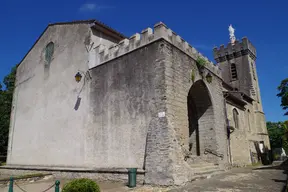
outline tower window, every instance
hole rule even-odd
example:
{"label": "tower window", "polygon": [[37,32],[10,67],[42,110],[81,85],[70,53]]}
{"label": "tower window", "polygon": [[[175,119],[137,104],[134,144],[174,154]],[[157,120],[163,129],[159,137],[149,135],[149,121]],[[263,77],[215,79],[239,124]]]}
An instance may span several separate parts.
{"label": "tower window", "polygon": [[231,73],[232,81],[235,80],[237,80],[238,79],[236,66],[233,62],[230,67],[231,67]]}
{"label": "tower window", "polygon": [[46,46],[45,51],[45,62],[46,60],[45,66],[49,66],[52,60],[54,51],[54,44],[55,43],[51,42]]}
{"label": "tower window", "polygon": [[239,129],[239,116],[238,118],[239,114],[237,110],[237,109],[234,108],[233,111],[233,119],[235,124],[235,128],[238,129]]}
{"label": "tower window", "polygon": [[255,70],[254,65],[251,61],[252,72],[254,80],[256,80]]}
{"label": "tower window", "polygon": [[247,113],[248,127],[249,131],[251,131],[250,122],[250,111],[249,108],[247,112],[249,113]]}

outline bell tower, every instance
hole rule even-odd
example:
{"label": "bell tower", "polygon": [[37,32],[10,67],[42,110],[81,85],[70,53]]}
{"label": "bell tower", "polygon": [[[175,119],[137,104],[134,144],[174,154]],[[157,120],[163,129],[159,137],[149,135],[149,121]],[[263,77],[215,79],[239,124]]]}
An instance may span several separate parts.
{"label": "bell tower", "polygon": [[214,58],[222,71],[223,80],[235,88],[235,91],[239,91],[244,93],[249,96],[255,100],[255,110],[263,112],[262,107],[258,78],[256,70],[256,49],[248,39],[247,37],[242,38],[242,41],[237,41],[234,34],[235,30],[230,24],[229,28],[230,36],[230,42],[227,46],[221,45],[219,49],[217,47],[213,49],[214,54]]}
{"label": "bell tower", "polygon": [[[235,29],[230,25],[228,29],[230,34],[230,41],[227,46],[221,45],[220,48],[215,47],[213,50],[214,58],[219,66],[222,72],[222,76],[224,81],[234,87],[234,91],[238,91],[243,93],[253,99],[252,105],[250,104],[247,105],[247,111],[252,113],[250,118],[253,118],[253,125],[254,133],[257,134],[261,133],[267,134],[265,115],[263,111],[257,72],[256,69],[256,49],[248,39],[247,37],[242,38],[239,42],[234,35]],[[269,143],[269,138],[267,142]]]}

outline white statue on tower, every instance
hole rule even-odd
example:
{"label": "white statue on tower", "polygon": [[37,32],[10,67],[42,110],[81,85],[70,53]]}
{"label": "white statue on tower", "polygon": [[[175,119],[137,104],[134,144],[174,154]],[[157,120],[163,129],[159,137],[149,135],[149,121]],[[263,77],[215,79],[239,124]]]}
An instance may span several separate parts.
{"label": "white statue on tower", "polygon": [[236,38],[234,34],[235,30],[230,23],[229,29],[228,27],[230,38],[230,40],[233,46],[234,42],[235,44]]}

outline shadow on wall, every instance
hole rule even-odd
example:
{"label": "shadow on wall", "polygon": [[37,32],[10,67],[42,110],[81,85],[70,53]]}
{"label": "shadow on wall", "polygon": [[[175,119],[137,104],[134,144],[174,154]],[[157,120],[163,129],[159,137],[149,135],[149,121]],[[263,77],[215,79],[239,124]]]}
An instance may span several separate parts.
{"label": "shadow on wall", "polygon": [[76,112],[79,108],[81,103],[81,97],[77,97],[76,103],[75,104],[74,109]]}
{"label": "shadow on wall", "polygon": [[[216,133],[212,132],[214,123],[213,120],[213,113],[212,102],[210,97],[210,93],[205,84],[202,80],[197,80],[191,87],[188,94],[187,101],[188,116],[189,126],[189,151],[198,156],[202,155],[204,152],[204,148],[209,146],[205,146],[204,143],[208,141],[203,141],[209,137],[214,137]],[[205,134],[200,135],[200,130]]]}
{"label": "shadow on wall", "polygon": [[[263,141],[253,141],[254,145],[256,152],[257,153],[252,153],[250,150],[250,156],[252,163],[259,163],[259,162],[263,164],[264,165],[268,165],[272,164],[273,160],[272,150],[269,150],[267,146],[265,146]],[[262,146],[260,150],[260,144],[262,144],[263,148]]]}

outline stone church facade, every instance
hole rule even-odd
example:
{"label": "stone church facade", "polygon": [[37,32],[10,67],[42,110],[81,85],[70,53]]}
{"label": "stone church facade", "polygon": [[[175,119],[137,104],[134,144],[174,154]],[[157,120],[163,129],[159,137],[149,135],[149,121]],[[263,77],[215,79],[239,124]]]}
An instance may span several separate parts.
{"label": "stone church facade", "polygon": [[[81,170],[111,173],[116,169],[137,168],[145,183],[164,185],[183,184],[198,175],[219,171],[230,165],[244,165],[259,161],[259,146],[270,147],[262,105],[255,62],[256,58],[256,50],[250,41],[246,38],[213,50],[216,63],[215,65],[164,24],[160,23],[128,38],[99,21],[82,21],[50,24],[45,30],[18,66],[11,118],[7,163],[7,167],[20,168]],[[76,73],[79,81],[74,81]]]}

